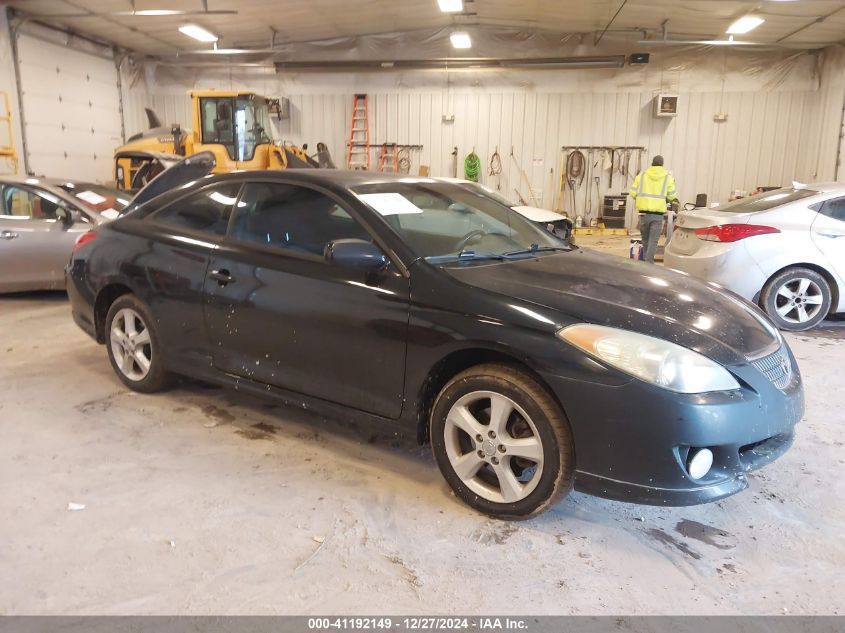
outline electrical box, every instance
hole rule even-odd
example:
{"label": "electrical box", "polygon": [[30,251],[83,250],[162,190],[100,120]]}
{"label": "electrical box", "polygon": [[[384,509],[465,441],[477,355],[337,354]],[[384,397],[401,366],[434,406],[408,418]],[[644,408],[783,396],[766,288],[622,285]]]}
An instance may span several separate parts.
{"label": "electrical box", "polygon": [[276,115],[279,120],[290,120],[290,102],[288,98],[282,97],[281,98],[268,100],[269,112]]}
{"label": "electrical box", "polygon": [[655,106],[654,117],[673,117],[677,116],[678,110],[678,95],[672,94],[658,94],[655,98]]}

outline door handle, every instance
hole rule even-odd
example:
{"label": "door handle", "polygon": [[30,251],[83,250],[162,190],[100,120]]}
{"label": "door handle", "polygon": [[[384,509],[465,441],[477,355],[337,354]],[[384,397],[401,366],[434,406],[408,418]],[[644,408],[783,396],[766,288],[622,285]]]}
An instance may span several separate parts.
{"label": "door handle", "polygon": [[817,234],[820,236],[830,238],[834,238],[844,237],[845,233],[826,233],[818,232]]}
{"label": "door handle", "polygon": [[217,281],[218,285],[223,286],[234,281],[234,279],[231,275],[229,271],[225,269],[218,270],[212,270],[208,275],[208,277]]}
{"label": "door handle", "polygon": [[7,230],[2,230],[4,231],[0,231],[0,239],[5,239],[9,240],[17,238],[19,234],[15,232]]}

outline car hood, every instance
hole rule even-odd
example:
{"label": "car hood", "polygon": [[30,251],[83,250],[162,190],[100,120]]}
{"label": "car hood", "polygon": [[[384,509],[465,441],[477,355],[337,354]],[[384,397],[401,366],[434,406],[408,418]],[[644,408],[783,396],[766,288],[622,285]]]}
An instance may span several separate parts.
{"label": "car hood", "polygon": [[511,207],[512,209],[524,217],[534,222],[544,222],[548,223],[568,219],[560,213],[536,207],[518,205]]}
{"label": "car hood", "polygon": [[725,289],[661,267],[618,257],[579,250],[522,260],[445,268],[448,274],[466,284],[553,310],[544,317],[561,326],[579,322],[590,322],[634,331],[670,341],[697,351],[722,363],[735,363],[762,356],[775,350],[781,339],[773,325],[754,307]]}

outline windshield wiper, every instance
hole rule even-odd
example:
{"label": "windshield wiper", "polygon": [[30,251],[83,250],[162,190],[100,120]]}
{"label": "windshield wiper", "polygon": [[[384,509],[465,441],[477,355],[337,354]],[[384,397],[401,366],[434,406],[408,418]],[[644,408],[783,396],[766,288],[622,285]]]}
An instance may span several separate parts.
{"label": "windshield wiper", "polygon": [[571,247],[553,246],[543,246],[541,247],[537,244],[532,244],[529,248],[506,252],[502,254],[506,257],[530,254],[532,255],[539,252],[570,251]]}
{"label": "windshield wiper", "polygon": [[464,250],[459,253],[455,253],[435,256],[426,257],[425,260],[430,263],[442,263],[454,261],[465,262],[487,260],[505,260],[510,258],[507,254],[487,253],[477,253],[471,250]]}

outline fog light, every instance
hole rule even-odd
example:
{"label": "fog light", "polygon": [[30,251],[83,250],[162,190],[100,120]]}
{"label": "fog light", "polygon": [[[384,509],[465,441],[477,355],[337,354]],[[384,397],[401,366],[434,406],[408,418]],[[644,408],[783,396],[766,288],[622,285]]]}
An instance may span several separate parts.
{"label": "fog light", "polygon": [[687,468],[690,478],[694,480],[698,480],[702,478],[708,473],[712,466],[713,462],[713,455],[712,451],[706,448],[694,449],[690,451],[687,463]]}

